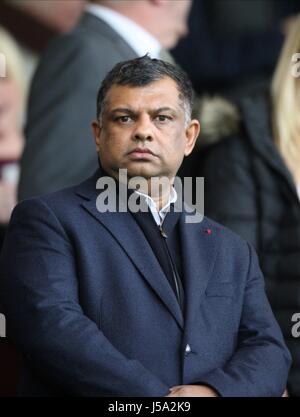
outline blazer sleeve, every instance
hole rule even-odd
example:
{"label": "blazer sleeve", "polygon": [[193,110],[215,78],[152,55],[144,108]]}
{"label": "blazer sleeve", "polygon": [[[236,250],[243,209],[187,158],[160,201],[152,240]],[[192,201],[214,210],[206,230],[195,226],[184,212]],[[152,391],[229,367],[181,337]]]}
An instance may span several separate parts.
{"label": "blazer sleeve", "polygon": [[76,268],[76,257],[74,250],[61,224],[46,203],[38,199],[22,201],[14,210],[1,256],[0,263],[1,278],[0,283],[0,291],[11,336],[35,371],[53,384],[73,394],[83,396],[166,396],[169,390],[164,383],[138,361],[127,358],[112,345],[95,323],[83,311],[79,301],[80,291]]}
{"label": "blazer sleeve", "polygon": [[291,363],[291,356],[285,345],[280,329],[274,317],[264,290],[264,280],[258,264],[257,256],[253,248],[248,244],[249,250],[249,267],[244,297],[236,351],[230,360],[221,368],[216,369],[201,377],[196,381],[214,388],[221,396],[244,397],[282,396],[286,386],[289,368]]}
{"label": "blazer sleeve", "polygon": [[47,193],[80,183],[93,173],[98,166],[96,149],[92,133],[91,122],[96,116],[96,103],[97,93],[101,83],[107,72],[118,62],[124,59],[112,41],[81,31],[57,38],[48,48],[42,58],[33,80],[29,98],[27,123],[25,131],[25,147],[21,162],[21,172],[18,197],[20,201],[27,198]]}

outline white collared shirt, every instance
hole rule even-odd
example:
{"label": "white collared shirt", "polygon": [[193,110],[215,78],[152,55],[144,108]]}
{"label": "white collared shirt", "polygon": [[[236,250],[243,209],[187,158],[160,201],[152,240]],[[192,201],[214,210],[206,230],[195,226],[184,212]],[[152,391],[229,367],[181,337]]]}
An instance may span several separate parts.
{"label": "white collared shirt", "polygon": [[300,185],[297,185],[296,187],[299,200],[300,200]]}
{"label": "white collared shirt", "polygon": [[107,7],[96,4],[87,4],[86,11],[98,17],[104,21],[122,37],[136,53],[139,56],[143,56],[149,54],[151,58],[159,58],[162,47],[158,40],[143,28],[132,20],[113,10]]}
{"label": "white collared shirt", "polygon": [[157,226],[161,226],[171,204],[176,202],[178,197],[178,195],[174,187],[172,187],[171,190],[167,204],[159,210],[157,210],[157,208],[156,204],[152,198],[148,195],[140,192],[138,191],[134,191],[138,194],[144,197],[147,204],[150,210],[157,225]]}

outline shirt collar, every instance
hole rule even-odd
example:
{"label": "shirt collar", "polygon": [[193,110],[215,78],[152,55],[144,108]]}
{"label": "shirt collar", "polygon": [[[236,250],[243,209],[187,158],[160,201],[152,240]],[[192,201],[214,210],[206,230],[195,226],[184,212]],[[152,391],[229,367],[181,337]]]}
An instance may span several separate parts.
{"label": "shirt collar", "polygon": [[168,211],[171,204],[176,202],[178,198],[178,195],[174,187],[172,187],[170,193],[168,202],[159,210],[157,210],[156,204],[152,198],[148,195],[140,192],[138,191],[134,191],[138,194],[144,197],[147,204],[152,214],[157,225],[161,225]]}
{"label": "shirt collar", "polygon": [[137,54],[139,57],[148,54],[153,58],[159,58],[162,47],[158,40],[142,27],[130,19],[123,15],[107,7],[96,4],[87,4],[85,10],[90,13],[98,17],[104,21],[116,31],[129,45]]}

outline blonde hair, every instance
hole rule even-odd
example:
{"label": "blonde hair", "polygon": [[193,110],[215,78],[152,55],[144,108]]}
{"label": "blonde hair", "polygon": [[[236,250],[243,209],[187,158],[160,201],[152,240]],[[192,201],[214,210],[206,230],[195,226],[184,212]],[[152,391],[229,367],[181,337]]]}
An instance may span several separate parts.
{"label": "blonde hair", "polygon": [[273,78],[271,88],[272,110],[272,122],[274,138],[278,149],[297,183],[300,184],[300,80],[292,72],[292,56],[296,53],[300,52],[300,17],[297,17],[293,23],[289,31],[280,55]]}

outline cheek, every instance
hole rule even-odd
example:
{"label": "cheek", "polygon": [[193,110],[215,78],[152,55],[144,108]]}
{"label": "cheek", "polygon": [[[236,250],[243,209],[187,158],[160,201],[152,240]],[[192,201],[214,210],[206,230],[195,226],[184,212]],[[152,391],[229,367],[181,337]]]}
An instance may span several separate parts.
{"label": "cheek", "polygon": [[171,135],[162,139],[161,145],[163,150],[162,157],[166,163],[174,163],[176,164],[181,161],[184,157],[185,150],[186,146],[185,134],[175,128]]}
{"label": "cheek", "polygon": [[181,150],[185,149],[186,143],[186,139],[185,132],[181,130],[183,129],[174,128],[172,132],[172,140],[171,142],[174,149],[174,151],[178,152]]}
{"label": "cheek", "polygon": [[100,146],[100,151],[102,150],[103,152],[113,154],[117,154],[123,149],[126,147],[126,141],[124,133],[123,134],[117,129],[107,129],[104,133],[101,139],[99,144]]}

